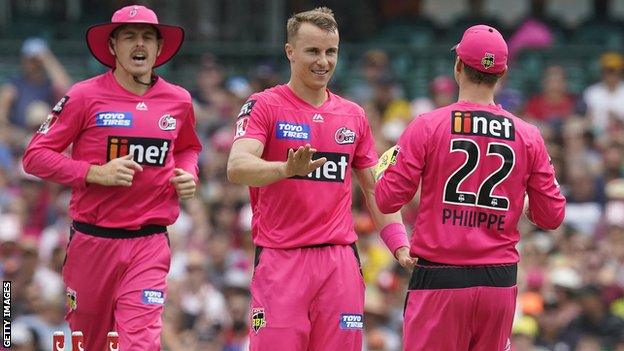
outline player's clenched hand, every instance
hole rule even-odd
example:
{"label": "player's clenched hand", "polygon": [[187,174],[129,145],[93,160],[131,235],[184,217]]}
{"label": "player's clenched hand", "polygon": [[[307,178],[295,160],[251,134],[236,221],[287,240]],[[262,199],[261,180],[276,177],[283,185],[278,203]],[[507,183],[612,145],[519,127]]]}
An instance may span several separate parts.
{"label": "player's clenched hand", "polygon": [[413,269],[416,263],[417,263],[417,259],[410,256],[409,250],[410,249],[404,246],[396,250],[395,254],[398,261],[401,266],[408,269]]}
{"label": "player's clenched hand", "polygon": [[92,165],[89,169],[86,179],[87,183],[93,183],[108,186],[123,186],[127,187],[131,186],[135,172],[143,170],[142,166],[132,160],[132,154],[128,154],[128,155],[118,158],[113,159],[104,165]]}
{"label": "player's clenched hand", "polygon": [[299,176],[305,176],[307,175],[317,168],[323,165],[328,160],[324,157],[312,161],[312,156],[317,150],[312,148],[308,143],[304,146],[300,146],[297,150],[289,149],[288,156],[285,166],[285,173],[286,177]]}
{"label": "player's clenched hand", "polygon": [[175,176],[170,179],[170,182],[173,184],[180,199],[187,199],[193,197],[195,193],[196,187],[196,183],[193,176],[189,173],[179,168],[175,168],[174,171]]}

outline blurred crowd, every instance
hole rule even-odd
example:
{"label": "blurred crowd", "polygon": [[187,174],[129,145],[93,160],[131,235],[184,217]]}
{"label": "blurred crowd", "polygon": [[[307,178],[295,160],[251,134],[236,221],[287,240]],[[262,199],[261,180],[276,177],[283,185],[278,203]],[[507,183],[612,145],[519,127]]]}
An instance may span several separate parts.
{"label": "blurred crowd", "polygon": [[[594,351],[624,351],[624,57],[618,52],[596,53],[601,69],[600,79],[577,96],[568,90],[565,66],[550,66],[545,69],[540,91],[530,94],[507,87],[504,80],[500,84],[496,101],[522,118],[539,126],[545,139],[562,188],[568,200],[565,224],[554,232],[543,232],[524,219],[519,226],[521,232],[518,307],[513,332],[513,350]],[[234,119],[249,94],[283,82],[276,67],[258,64],[248,76],[227,76],[228,68],[213,55],[205,54],[198,68],[195,86],[186,86],[194,98],[198,132],[204,145],[200,160],[200,190],[195,198],[184,202],[180,218],[169,228],[172,256],[168,295],[164,314],[163,349],[173,351],[192,350],[246,351],[249,324],[249,285],[252,274],[254,249],[250,236],[251,214],[246,187],[228,184],[224,171],[233,134]],[[24,174],[19,163],[23,150],[52,107],[73,82],[63,67],[41,39],[28,39],[21,49],[21,70],[5,81],[0,89],[0,275],[13,283],[13,341],[15,350],[51,350],[51,334],[58,330],[70,334],[63,317],[65,312],[65,291],[60,274],[69,237],[68,189]],[[387,53],[371,49],[358,60],[358,82],[334,91],[361,104],[367,112],[380,153],[392,146],[408,122],[419,115],[457,100],[457,88],[449,65],[447,75],[439,76],[430,82],[428,95],[409,100],[395,77]],[[367,289],[365,307],[365,350],[388,351],[400,350],[402,314],[409,272],[399,267],[378,237],[356,184],[353,213]],[[418,195],[403,211],[404,222],[410,227],[418,211]]]}

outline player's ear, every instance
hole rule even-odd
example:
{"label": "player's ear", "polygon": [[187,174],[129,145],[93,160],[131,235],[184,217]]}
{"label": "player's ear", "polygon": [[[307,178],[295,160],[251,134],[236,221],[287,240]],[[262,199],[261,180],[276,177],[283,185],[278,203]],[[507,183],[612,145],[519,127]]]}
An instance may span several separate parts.
{"label": "player's ear", "polygon": [[291,44],[287,42],[285,45],[285,52],[287,57],[290,62],[294,62],[294,48]]}
{"label": "player's ear", "polygon": [[456,59],[454,67],[455,72],[459,73],[460,72],[463,70],[463,63],[460,59],[459,56],[456,56]]}
{"label": "player's ear", "polygon": [[110,39],[109,37],[108,45],[109,51],[113,56],[117,56],[116,55],[114,47],[114,42],[112,37]]}
{"label": "player's ear", "polygon": [[161,53],[163,45],[163,39],[161,38],[159,40],[158,38],[158,43],[157,58]]}

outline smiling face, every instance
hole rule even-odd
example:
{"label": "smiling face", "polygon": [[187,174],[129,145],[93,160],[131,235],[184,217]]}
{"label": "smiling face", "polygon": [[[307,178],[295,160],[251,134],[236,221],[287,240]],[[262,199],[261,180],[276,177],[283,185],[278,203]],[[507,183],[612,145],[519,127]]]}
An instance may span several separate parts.
{"label": "smiling face", "polygon": [[338,53],[339,35],[337,30],[329,31],[320,28],[313,24],[305,22],[301,24],[297,32],[285,46],[286,53],[290,62],[291,70],[291,81],[296,84],[300,85],[312,90],[320,90],[325,89],[334,71],[338,57]]}
{"label": "smiling face", "polygon": [[162,39],[158,39],[158,32],[154,26],[146,24],[131,24],[122,26],[115,30],[110,40],[110,44],[109,49],[116,58],[116,68],[125,70],[131,75],[136,77],[149,79],[157,57],[160,54],[162,46]]}

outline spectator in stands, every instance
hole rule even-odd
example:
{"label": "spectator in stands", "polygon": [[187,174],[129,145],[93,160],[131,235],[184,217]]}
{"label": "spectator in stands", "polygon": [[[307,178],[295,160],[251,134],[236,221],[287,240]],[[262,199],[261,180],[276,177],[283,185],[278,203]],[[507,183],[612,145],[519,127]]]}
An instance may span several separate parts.
{"label": "spectator in stands", "polygon": [[71,85],[71,80],[66,71],[42,39],[38,38],[31,38],[24,41],[21,51],[21,67],[22,71],[10,79],[5,85],[0,88],[0,123],[8,122],[21,127],[27,126],[27,114],[32,105],[43,102],[49,107],[55,103]]}
{"label": "spectator in stands", "polygon": [[[563,333],[563,337],[567,344],[574,348],[578,345],[585,345],[590,344],[589,338],[595,338],[597,343],[604,348],[613,348],[624,334],[624,320],[612,314],[608,309],[601,297],[601,288],[598,286],[591,285],[583,288],[577,296],[582,308],[582,313],[577,319],[573,320]],[[601,350],[598,348],[588,348],[584,350]]]}
{"label": "spectator in stands", "polygon": [[576,100],[574,96],[569,93],[565,73],[565,69],[561,66],[552,65],[546,68],[542,82],[542,92],[531,97],[527,103],[525,110],[525,117],[530,120],[535,120],[549,123],[557,125],[563,120],[567,118],[575,112]]}
{"label": "spectator in stands", "polygon": [[448,105],[456,101],[457,93],[457,86],[453,78],[446,76],[438,76],[433,79],[429,86],[430,97],[417,98],[411,102],[412,116],[414,117],[432,110],[436,108]]}
{"label": "spectator in stands", "polygon": [[624,83],[622,80],[622,73],[624,69],[624,58],[621,54],[613,52],[607,52],[600,57],[601,81],[585,89],[583,96],[584,101],[587,107],[587,116],[592,122],[592,127],[594,132],[599,137],[604,136],[605,132],[617,121],[624,122]]}

